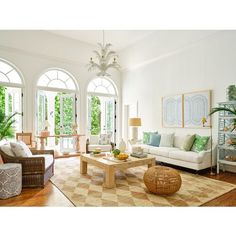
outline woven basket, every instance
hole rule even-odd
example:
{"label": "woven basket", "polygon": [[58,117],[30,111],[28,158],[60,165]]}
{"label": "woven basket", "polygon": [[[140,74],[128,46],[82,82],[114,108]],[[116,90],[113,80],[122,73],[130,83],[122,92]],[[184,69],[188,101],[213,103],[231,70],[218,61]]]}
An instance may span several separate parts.
{"label": "woven basket", "polygon": [[176,192],[180,189],[182,181],[180,175],[177,171],[173,169],[168,167],[159,166],[155,166],[150,168],[145,172],[143,179],[145,184],[149,191],[158,195],[168,195],[172,194]]}

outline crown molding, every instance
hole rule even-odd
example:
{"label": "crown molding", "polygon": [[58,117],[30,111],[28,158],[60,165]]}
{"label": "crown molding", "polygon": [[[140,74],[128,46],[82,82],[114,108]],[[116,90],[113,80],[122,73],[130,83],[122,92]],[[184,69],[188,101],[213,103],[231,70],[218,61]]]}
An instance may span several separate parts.
{"label": "crown molding", "polygon": [[28,50],[11,47],[3,45],[0,45],[0,50],[7,52],[12,53],[23,55],[32,56],[30,57],[35,57],[46,60],[56,61],[60,63],[65,63],[80,66],[85,66],[85,63],[79,62],[80,61],[71,60],[60,57],[52,56],[36,52],[28,51]]}

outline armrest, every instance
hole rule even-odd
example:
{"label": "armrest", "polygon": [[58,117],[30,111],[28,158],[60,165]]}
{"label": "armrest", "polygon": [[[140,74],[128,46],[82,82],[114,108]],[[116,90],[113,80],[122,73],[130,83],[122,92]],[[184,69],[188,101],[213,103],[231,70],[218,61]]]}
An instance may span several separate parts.
{"label": "armrest", "polygon": [[38,173],[44,173],[45,171],[45,161],[44,157],[22,157],[20,158],[16,158],[18,162],[22,164],[22,172],[23,174]]}
{"label": "armrest", "polygon": [[86,141],[86,143],[88,146],[90,142],[89,137]]}
{"label": "armrest", "polygon": [[53,155],[54,158],[54,150],[39,150],[31,149],[32,154],[35,155],[45,154],[49,154]]}

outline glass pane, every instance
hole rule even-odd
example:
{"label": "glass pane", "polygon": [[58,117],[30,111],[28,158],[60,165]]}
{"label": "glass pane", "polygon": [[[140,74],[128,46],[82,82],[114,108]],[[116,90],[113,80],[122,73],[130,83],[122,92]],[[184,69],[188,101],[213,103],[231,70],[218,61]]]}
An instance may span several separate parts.
{"label": "glass pane", "polygon": [[90,82],[88,88],[88,92],[94,92],[96,88],[96,87],[93,82]]}
{"label": "glass pane", "polygon": [[115,90],[113,86],[111,84],[108,88],[109,94],[115,95]]}
{"label": "glass pane", "polygon": [[47,72],[46,71],[46,75],[51,79],[57,79],[57,72],[59,71],[55,70],[51,70]]}
{"label": "glass pane", "polygon": [[108,92],[106,88],[102,86],[100,86],[96,88],[95,91],[95,92],[100,93],[107,94]]}
{"label": "glass pane", "polygon": [[72,125],[74,122],[74,98],[70,96],[64,96],[66,97],[62,97],[62,119],[63,133],[66,134],[72,134]]}
{"label": "glass pane", "polygon": [[49,82],[49,79],[44,75],[43,75],[39,78],[38,83],[37,85],[40,86],[47,86]]}
{"label": "glass pane", "polygon": [[54,79],[56,80],[51,80],[53,81],[49,82],[48,87],[59,88],[67,89],[66,88],[65,83],[60,80]]}
{"label": "glass pane", "polygon": [[68,74],[64,73],[66,72],[60,71],[58,69],[58,78],[63,81],[65,82],[69,77]]}
{"label": "glass pane", "polygon": [[105,87],[107,87],[111,84],[110,81],[106,80],[107,79],[102,79],[102,85]]}
{"label": "glass pane", "polygon": [[21,84],[21,79],[18,73],[14,70],[9,73],[7,75],[11,83],[14,83]]}
{"label": "glass pane", "polygon": [[0,61],[0,71],[4,73],[5,74],[14,68],[11,67],[11,66],[4,62]]}
{"label": "glass pane", "polygon": [[100,78],[97,78],[92,81],[95,85],[95,86],[99,86],[102,85],[102,82]]}
{"label": "glass pane", "polygon": [[70,89],[75,90],[75,85],[72,79],[68,79],[66,82],[67,88]]}
{"label": "glass pane", "polygon": [[3,82],[9,82],[8,78],[3,74],[0,72],[0,81]]}

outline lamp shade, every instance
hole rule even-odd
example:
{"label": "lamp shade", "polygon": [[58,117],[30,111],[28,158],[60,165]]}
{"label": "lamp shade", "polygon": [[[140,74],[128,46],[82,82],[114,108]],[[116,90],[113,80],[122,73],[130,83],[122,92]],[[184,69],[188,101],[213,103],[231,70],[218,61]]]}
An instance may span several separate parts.
{"label": "lamp shade", "polygon": [[129,126],[141,126],[141,118],[129,118]]}

